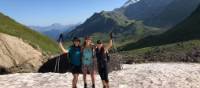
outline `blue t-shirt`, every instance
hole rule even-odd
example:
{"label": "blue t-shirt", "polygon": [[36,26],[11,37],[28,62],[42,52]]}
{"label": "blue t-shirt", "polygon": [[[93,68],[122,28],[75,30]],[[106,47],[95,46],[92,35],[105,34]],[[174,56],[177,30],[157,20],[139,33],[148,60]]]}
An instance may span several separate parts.
{"label": "blue t-shirt", "polygon": [[71,62],[72,65],[80,66],[81,64],[81,47],[78,47],[72,46],[68,48],[69,54],[69,58]]}
{"label": "blue t-shirt", "polygon": [[88,65],[92,64],[93,52],[94,51],[90,48],[84,48],[83,51],[83,63],[84,65]]}

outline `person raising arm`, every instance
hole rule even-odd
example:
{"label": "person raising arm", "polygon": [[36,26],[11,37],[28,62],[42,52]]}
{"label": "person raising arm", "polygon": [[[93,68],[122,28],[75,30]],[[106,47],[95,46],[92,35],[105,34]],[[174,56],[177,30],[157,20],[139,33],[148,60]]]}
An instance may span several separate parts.
{"label": "person raising arm", "polygon": [[97,42],[97,46],[95,50],[97,60],[98,72],[102,81],[103,87],[104,88],[109,88],[109,84],[108,73],[108,69],[107,62],[108,64],[108,59],[107,55],[109,50],[113,45],[112,37],[113,38],[112,33],[111,32],[110,34],[110,38],[108,46],[104,47],[104,46],[101,40],[98,40]]}
{"label": "person raising arm", "polygon": [[111,31],[110,36],[109,44],[105,47],[105,53],[108,53],[109,49],[111,49],[113,45],[113,36]]}
{"label": "person raising arm", "polygon": [[64,48],[62,42],[59,42],[59,46],[63,53],[67,53],[71,62],[70,63],[71,71],[73,75],[72,86],[72,88],[77,88],[76,84],[77,86],[78,77],[81,72],[81,52],[80,39],[76,37],[74,37],[72,41],[73,43],[74,44],[67,49]]}

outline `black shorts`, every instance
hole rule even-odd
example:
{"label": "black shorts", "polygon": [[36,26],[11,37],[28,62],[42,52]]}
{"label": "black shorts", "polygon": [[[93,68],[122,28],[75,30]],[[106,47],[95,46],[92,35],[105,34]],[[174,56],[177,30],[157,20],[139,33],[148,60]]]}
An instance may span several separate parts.
{"label": "black shorts", "polygon": [[80,66],[72,65],[71,66],[71,70],[72,74],[78,74],[82,73],[81,64]]}
{"label": "black shorts", "polygon": [[98,64],[98,72],[101,78],[101,80],[106,80],[104,81],[109,82],[108,75],[108,70],[107,63],[103,63],[105,64]]}

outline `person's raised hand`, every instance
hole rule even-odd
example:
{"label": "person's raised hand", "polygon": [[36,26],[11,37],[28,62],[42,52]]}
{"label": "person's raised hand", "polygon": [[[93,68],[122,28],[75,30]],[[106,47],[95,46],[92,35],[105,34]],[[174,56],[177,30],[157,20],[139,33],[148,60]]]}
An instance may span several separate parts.
{"label": "person's raised hand", "polygon": [[113,37],[113,33],[111,31],[110,36],[111,40]]}
{"label": "person's raised hand", "polygon": [[63,42],[63,34],[62,33],[59,35],[58,42]]}

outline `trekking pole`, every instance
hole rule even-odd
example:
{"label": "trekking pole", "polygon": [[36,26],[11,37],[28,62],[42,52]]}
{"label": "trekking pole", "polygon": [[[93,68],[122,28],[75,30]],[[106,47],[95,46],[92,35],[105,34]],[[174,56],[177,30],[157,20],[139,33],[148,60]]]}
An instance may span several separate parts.
{"label": "trekking pole", "polygon": [[[60,68],[60,54],[57,59],[56,57],[56,64],[55,62],[54,72],[59,72]],[[64,41],[63,36],[63,34],[61,33],[57,41],[60,42]]]}
{"label": "trekking pole", "polygon": [[[114,38],[113,33],[112,31],[111,33],[112,38],[113,36],[112,40],[113,38],[113,43],[114,53],[118,53],[118,50],[115,43],[115,36]],[[119,61],[118,61],[120,69],[123,69],[122,62],[120,58]],[[115,29],[111,30],[113,31]]]}
{"label": "trekking pole", "polygon": [[56,74],[57,66],[57,59],[56,57],[56,62],[54,67],[54,71]]}
{"label": "trekking pole", "polygon": [[[112,40],[112,47],[113,45],[112,49],[112,53],[116,53],[115,39],[114,38],[113,34],[113,30],[112,30],[109,35],[110,35],[110,37]],[[119,67],[121,70],[120,61],[121,60],[115,59],[117,60],[113,60],[115,61],[111,63],[116,64],[117,68],[114,68],[114,70],[117,70]]]}
{"label": "trekking pole", "polygon": [[57,72],[61,71],[60,70],[60,54],[58,60],[58,65]]}
{"label": "trekking pole", "polygon": [[55,73],[60,71],[60,54],[57,59],[56,57],[56,63],[55,64],[54,71]]}
{"label": "trekking pole", "polygon": [[113,44],[114,53],[118,51],[117,50],[115,43],[115,37],[113,35],[114,27],[112,27],[112,30],[110,34],[112,38]]}
{"label": "trekking pole", "polygon": [[117,53],[117,49],[115,43],[115,39],[113,39],[113,43],[114,53]]}

